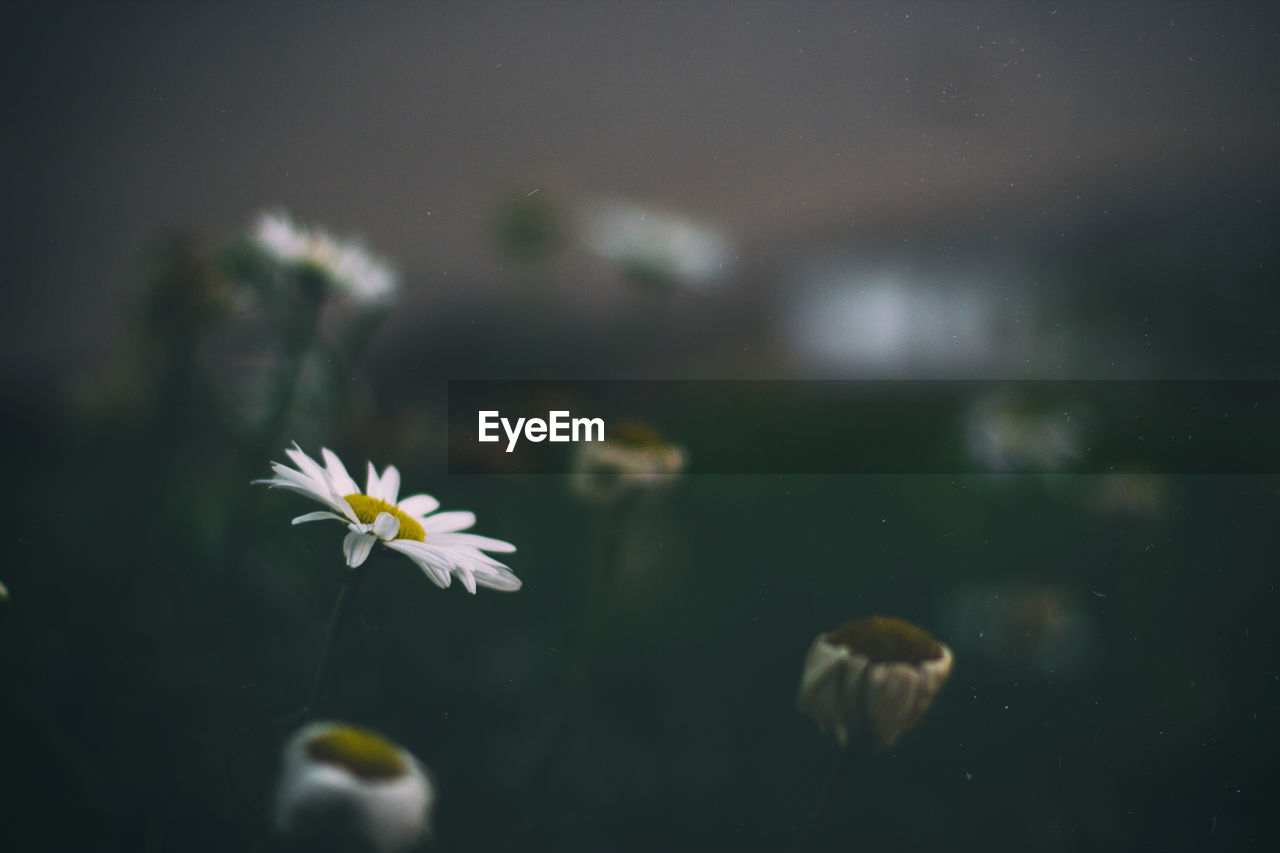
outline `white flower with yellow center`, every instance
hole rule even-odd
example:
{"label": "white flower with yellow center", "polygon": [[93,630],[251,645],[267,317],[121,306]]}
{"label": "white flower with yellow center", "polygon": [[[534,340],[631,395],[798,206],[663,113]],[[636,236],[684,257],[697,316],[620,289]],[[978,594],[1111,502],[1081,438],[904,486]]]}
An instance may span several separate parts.
{"label": "white flower with yellow center", "polygon": [[344,724],[326,722],[309,725],[295,734],[285,747],[274,815],[277,832],[292,845],[289,849],[363,851],[390,853],[407,849],[429,834],[434,792],[426,771],[408,751],[372,731]]}
{"label": "white flower with yellow center", "polygon": [[318,273],[338,291],[361,303],[384,303],[395,297],[399,286],[397,277],[389,267],[354,242],[338,240],[323,230],[304,227],[296,224],[284,213],[271,213],[260,216],[252,237],[259,247],[282,265],[304,268]]}
{"label": "white flower with yellow center", "polygon": [[349,531],[342,544],[348,567],[361,567],[377,543],[408,556],[438,587],[447,588],[455,575],[473,595],[478,585],[502,591],[517,591],[523,584],[507,567],[484,552],[515,552],[515,546],[502,540],[461,532],[476,523],[474,514],[466,511],[438,512],[439,502],[427,494],[416,494],[399,501],[400,475],[395,466],[388,466],[380,476],[369,462],[366,489],[362,492],[335,453],[323,447],[324,468],[296,445],[285,451],[297,468],[273,461],[274,478],[256,482],[297,492],[328,506],[330,510],[313,512],[293,518],[293,524],[332,519],[348,524]]}

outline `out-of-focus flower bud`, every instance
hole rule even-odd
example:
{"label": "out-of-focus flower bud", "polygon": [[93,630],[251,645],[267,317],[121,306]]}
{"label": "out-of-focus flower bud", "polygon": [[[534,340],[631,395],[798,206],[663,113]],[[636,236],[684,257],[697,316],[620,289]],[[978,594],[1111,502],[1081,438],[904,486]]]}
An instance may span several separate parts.
{"label": "out-of-focus flower bud", "polygon": [[326,722],[309,725],[297,732],[286,745],[275,807],[275,826],[290,849],[313,851],[364,851],[382,853],[404,850],[427,835],[434,793],[426,772],[409,752],[374,732],[340,723]]}
{"label": "out-of-focus flower bud", "polygon": [[686,453],[679,447],[669,443],[654,429],[646,424],[626,423],[610,431],[609,437],[604,442],[585,442],[579,445],[573,464],[571,484],[575,493],[589,500],[607,503],[634,491],[659,487],[673,482],[684,469],[687,461]]}

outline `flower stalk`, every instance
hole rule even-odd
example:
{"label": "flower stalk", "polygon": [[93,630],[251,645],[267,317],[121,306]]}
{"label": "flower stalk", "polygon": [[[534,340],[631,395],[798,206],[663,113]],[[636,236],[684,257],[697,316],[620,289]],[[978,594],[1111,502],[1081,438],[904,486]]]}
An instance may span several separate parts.
{"label": "flower stalk", "polygon": [[303,723],[310,722],[314,717],[319,704],[323,697],[334,649],[359,585],[363,577],[366,565],[362,565],[351,570],[347,573],[339,590],[325,633],[320,659],[306,705],[303,710]]}
{"label": "flower stalk", "polygon": [[837,798],[837,794],[845,785],[858,758],[866,752],[866,741],[860,738],[851,741],[840,749],[840,757],[837,767],[832,776],[810,818],[797,836],[790,853],[801,853],[808,848],[817,830],[825,821],[827,815]]}
{"label": "flower stalk", "polygon": [[300,381],[308,358],[318,338],[322,299],[318,294],[303,298],[299,315],[292,320],[286,348],[285,366],[278,379],[271,414],[262,425],[261,442],[275,442],[283,431],[297,400]]}

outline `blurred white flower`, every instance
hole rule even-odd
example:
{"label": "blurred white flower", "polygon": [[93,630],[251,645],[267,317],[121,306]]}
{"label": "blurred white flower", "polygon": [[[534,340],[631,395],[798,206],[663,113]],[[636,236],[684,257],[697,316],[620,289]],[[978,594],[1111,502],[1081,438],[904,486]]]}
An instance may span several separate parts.
{"label": "blurred white flower", "polygon": [[732,262],[733,246],[728,237],[718,229],[682,216],[652,211],[631,203],[612,202],[590,211],[582,229],[581,237],[590,251],[612,264],[629,277],[646,282],[703,289],[722,278]]}
{"label": "blurred white flower", "polygon": [[463,511],[434,513],[440,502],[427,494],[416,494],[398,501],[400,474],[394,466],[388,466],[380,477],[371,462],[368,466],[367,485],[363,494],[334,452],[322,447],[325,468],[295,446],[285,451],[298,469],[273,461],[274,478],[255,482],[300,493],[329,507],[330,511],[311,512],[293,519],[293,524],[330,519],[346,523],[350,531],[342,543],[348,566],[354,568],[362,565],[377,542],[406,555],[440,587],[448,587],[454,575],[474,595],[477,585],[504,591],[518,590],[522,583],[509,569],[483,551],[514,552],[515,546],[505,541],[463,532],[475,523],[474,513]]}
{"label": "blurred white flower", "polygon": [[936,378],[986,375],[1009,364],[1038,361],[1051,355],[1048,339],[1037,334],[1038,293],[1022,283],[1026,277],[1014,261],[957,257],[943,266],[914,252],[904,255],[867,248],[860,252],[802,251],[784,276],[780,329],[789,350],[814,377]]}
{"label": "blurred white flower", "polygon": [[872,368],[883,372],[972,366],[988,358],[992,343],[990,309],[982,295],[962,288],[944,289],[909,283],[890,275],[861,277],[847,272],[848,278],[821,279],[820,284],[801,287],[794,296],[788,331],[797,354],[817,368]]}
{"label": "blurred white flower", "polygon": [[399,285],[397,277],[389,267],[354,242],[340,241],[321,229],[311,229],[294,223],[285,213],[275,212],[261,215],[253,232],[253,241],[279,263],[318,273],[336,291],[362,303],[377,304],[388,302],[396,296]]}
{"label": "blurred white flower", "polygon": [[684,469],[688,458],[682,449],[664,440],[658,432],[645,424],[628,423],[611,430],[605,441],[579,444],[573,460],[571,479],[572,490],[581,497],[606,503],[632,491],[655,488],[671,483]]}
{"label": "blurred white flower", "polygon": [[434,792],[426,772],[410,753],[374,732],[343,724],[326,722],[309,725],[297,732],[285,746],[274,814],[276,829],[295,849],[361,851],[384,853],[405,850],[429,834]]}
{"label": "blurred white flower", "polygon": [[822,731],[832,730],[843,748],[853,739],[867,739],[884,748],[892,745],[900,736],[916,726],[949,675],[953,662],[952,651],[918,626],[892,617],[875,616],[855,621],[816,637],[805,660],[798,700],[799,710],[813,717]]}

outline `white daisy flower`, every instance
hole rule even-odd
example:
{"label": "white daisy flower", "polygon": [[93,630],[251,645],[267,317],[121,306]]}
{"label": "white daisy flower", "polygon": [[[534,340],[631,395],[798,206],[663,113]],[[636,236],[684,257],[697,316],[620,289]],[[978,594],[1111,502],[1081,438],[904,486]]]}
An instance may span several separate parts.
{"label": "white daisy flower", "polygon": [[340,241],[323,230],[307,228],[296,224],[283,212],[263,214],[254,228],[253,239],[258,246],[282,265],[304,267],[319,273],[338,291],[362,303],[376,304],[387,302],[396,295],[399,285],[395,272],[356,243]]}
{"label": "white daisy flower", "polygon": [[426,771],[408,751],[372,731],[338,723],[325,722],[308,725],[296,733],[285,746],[274,814],[276,828],[282,837],[296,845],[290,849],[323,850],[366,850],[384,853],[406,850],[430,833],[430,817],[435,795]]}
{"label": "white daisy flower", "polygon": [[355,568],[363,564],[377,542],[412,559],[440,588],[448,587],[455,575],[473,595],[478,585],[504,591],[517,591],[523,583],[502,563],[483,552],[515,552],[515,546],[505,541],[463,532],[475,523],[475,514],[466,511],[436,512],[440,502],[427,494],[416,494],[399,500],[400,474],[394,466],[388,466],[380,476],[369,462],[366,489],[362,492],[335,453],[323,447],[324,468],[295,445],[285,451],[297,469],[273,461],[274,478],[255,482],[300,493],[329,507],[328,511],[312,512],[293,518],[293,524],[330,519],[344,522],[350,529],[342,544],[348,567]]}

